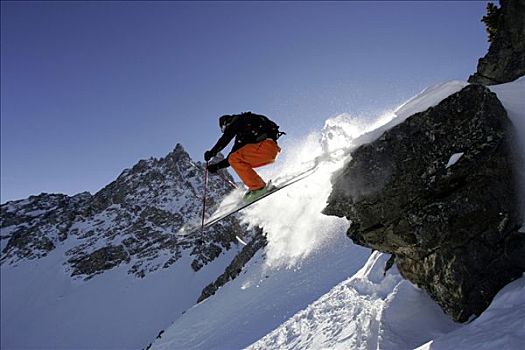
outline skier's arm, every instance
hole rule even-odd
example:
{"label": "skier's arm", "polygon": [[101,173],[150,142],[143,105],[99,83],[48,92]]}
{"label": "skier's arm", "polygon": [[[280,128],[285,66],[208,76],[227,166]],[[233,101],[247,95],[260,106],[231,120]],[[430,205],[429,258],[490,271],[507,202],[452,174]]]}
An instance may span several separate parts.
{"label": "skier's arm", "polygon": [[210,152],[215,155],[219,152],[223,150],[235,136],[235,134],[233,133],[229,133],[225,132],[217,142],[212,148]]}

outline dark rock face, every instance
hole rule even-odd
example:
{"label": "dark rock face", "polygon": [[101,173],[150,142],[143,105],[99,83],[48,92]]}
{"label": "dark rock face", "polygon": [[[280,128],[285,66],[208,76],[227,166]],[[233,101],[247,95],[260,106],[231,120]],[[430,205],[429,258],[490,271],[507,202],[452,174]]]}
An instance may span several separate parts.
{"label": "dark rock face", "polygon": [[117,246],[109,246],[98,249],[87,256],[78,258],[76,257],[70,259],[69,262],[73,265],[74,269],[73,275],[85,275],[92,276],[110,269],[119,265],[123,262],[129,262],[129,256],[122,245]]}
{"label": "dark rock face", "polygon": [[469,78],[469,82],[490,85],[503,83],[513,81],[521,76],[525,75],[525,0],[500,0],[501,7],[494,39],[491,43],[487,55],[479,60],[478,65],[477,72]]}
{"label": "dark rock face", "polygon": [[[465,321],[473,314],[478,315],[488,306],[494,296],[505,284],[518,277],[525,271],[525,235],[517,231],[522,225],[515,180],[516,161],[510,148],[512,127],[501,104],[495,95],[480,85],[471,85],[444,100],[437,106],[412,116],[403,123],[387,131],[378,140],[354,150],[351,160],[343,170],[335,176],[333,189],[324,214],[344,216],[352,221],[347,234],[355,243],[396,255],[395,260],[403,276],[426,290],[454,320]],[[453,154],[460,156],[456,163],[451,162]]]}

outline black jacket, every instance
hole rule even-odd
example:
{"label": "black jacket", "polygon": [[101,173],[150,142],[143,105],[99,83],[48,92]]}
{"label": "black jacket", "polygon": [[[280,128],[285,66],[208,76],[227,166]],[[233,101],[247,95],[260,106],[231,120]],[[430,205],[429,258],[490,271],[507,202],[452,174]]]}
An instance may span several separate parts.
{"label": "black jacket", "polygon": [[[216,154],[221,151],[235,138],[235,141],[231,151],[228,156],[239,149],[248,144],[258,143],[267,138],[271,138],[276,141],[278,136],[270,133],[262,133],[260,130],[260,124],[269,122],[275,124],[266,117],[248,112],[238,115],[234,115],[232,121],[225,129],[223,134],[210,151],[214,154]],[[228,157],[216,164],[219,169],[225,168],[229,166]]]}

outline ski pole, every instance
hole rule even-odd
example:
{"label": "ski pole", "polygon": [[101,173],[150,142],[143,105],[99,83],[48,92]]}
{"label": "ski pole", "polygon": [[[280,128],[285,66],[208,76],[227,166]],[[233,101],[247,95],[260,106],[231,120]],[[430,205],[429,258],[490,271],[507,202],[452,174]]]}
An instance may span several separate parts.
{"label": "ski pole", "polygon": [[205,173],[204,186],[203,204],[202,217],[201,232],[205,231],[204,230],[205,211],[206,203],[207,190],[208,178],[208,161],[206,161]]}

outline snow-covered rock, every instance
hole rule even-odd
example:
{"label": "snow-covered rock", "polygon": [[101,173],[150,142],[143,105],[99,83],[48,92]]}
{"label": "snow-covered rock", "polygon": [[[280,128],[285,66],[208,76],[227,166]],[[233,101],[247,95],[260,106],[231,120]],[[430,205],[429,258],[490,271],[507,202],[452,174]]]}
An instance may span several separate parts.
{"label": "snow-covered rock", "polygon": [[355,243],[393,254],[402,275],[426,290],[454,319],[465,322],[474,314],[479,315],[490,303],[495,294],[506,284],[520,276],[525,269],[525,237],[517,232],[523,223],[519,206],[518,175],[516,170],[520,160],[513,148],[514,130],[503,106],[494,93],[480,85],[470,85],[423,112],[415,114],[383,134],[378,139],[355,150],[349,163],[336,177],[326,213],[345,217],[352,221],[348,234]]}

